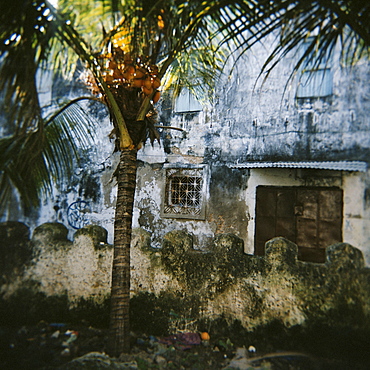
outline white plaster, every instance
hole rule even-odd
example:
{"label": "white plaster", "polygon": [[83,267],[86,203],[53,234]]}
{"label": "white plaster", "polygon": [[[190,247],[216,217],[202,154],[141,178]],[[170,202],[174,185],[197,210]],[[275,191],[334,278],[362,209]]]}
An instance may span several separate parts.
{"label": "white plaster", "polygon": [[366,180],[369,176],[369,171],[365,174],[360,174],[352,173],[344,177],[344,193],[345,191],[343,209],[343,241],[344,241],[356,247],[362,251],[364,255],[366,264],[370,266],[369,241],[369,226],[370,222],[369,213],[365,206],[365,192]]}
{"label": "white plaster", "polygon": [[163,149],[160,144],[156,141],[155,141],[152,146],[150,143],[146,143],[140,151],[139,149],[138,155],[138,159],[143,161],[147,163],[164,163],[166,159],[165,156]]}

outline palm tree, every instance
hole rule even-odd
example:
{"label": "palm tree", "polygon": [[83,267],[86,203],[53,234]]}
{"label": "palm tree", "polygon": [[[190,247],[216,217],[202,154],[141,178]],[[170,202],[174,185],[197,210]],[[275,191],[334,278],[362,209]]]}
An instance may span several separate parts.
{"label": "palm tree", "polygon": [[[114,231],[114,251],[111,294],[111,353],[116,354],[129,351],[129,311],[130,289],[130,247],[134,198],[136,183],[137,161],[137,152],[148,136],[152,142],[159,137],[155,124],[155,112],[152,104],[158,99],[160,82],[170,69],[173,76],[177,70],[181,71],[185,61],[194,61],[189,66],[201,73],[195,73],[205,83],[214,81],[217,68],[217,61],[214,44],[211,39],[212,33],[217,31],[216,25],[221,23],[221,17],[232,18],[222,11],[225,7],[233,14],[233,2],[225,2],[222,6],[215,2],[193,2],[187,5],[182,1],[158,1],[157,3],[132,1],[123,6],[117,4],[113,16],[117,19],[117,11],[124,15],[116,20],[107,33],[104,27],[102,41],[97,48],[98,52],[89,54],[81,42],[76,43],[77,33],[68,27],[63,33],[67,43],[73,47],[88,65],[93,77],[89,81],[93,90],[105,101],[111,113],[116,141],[116,150],[120,151],[120,159],[116,174],[118,187]],[[186,73],[181,79],[186,79]]]}
{"label": "palm tree", "polygon": [[[57,9],[42,0],[14,0],[11,5],[2,2],[0,6],[0,32],[2,41],[0,49],[0,84],[5,106],[10,107],[6,112],[6,119],[13,124],[13,134],[0,140],[0,184],[3,203],[13,185],[17,188],[25,204],[35,205],[43,192],[51,192],[53,180],[61,180],[73,166],[73,159],[77,154],[76,138],[81,145],[89,145],[93,136],[87,119],[74,104],[85,98],[97,100],[107,105],[113,123],[117,149],[121,153],[116,175],[118,187],[114,232],[114,255],[112,277],[111,327],[112,331],[111,354],[116,355],[129,350],[130,249],[133,207],[136,181],[136,164],[137,152],[148,136],[152,142],[159,138],[156,128],[154,103],[158,98],[159,83],[174,82],[167,76],[181,73],[181,84],[203,86],[207,83],[214,83],[215,73],[225,61],[223,50],[234,43],[229,55],[241,54],[271,33],[277,33],[279,41],[266,62],[264,70],[268,71],[291,50],[298,46],[309,34],[319,29],[306,53],[299,60],[296,67],[323,50],[330,48],[342,39],[345,58],[353,60],[369,52],[369,7],[356,0],[350,2],[322,0],[318,1],[217,1],[149,0],[133,1],[104,0],[98,1],[77,0],[72,3],[67,0],[60,0]],[[37,95],[36,74],[42,64],[53,62],[54,69],[61,66],[64,57],[72,66],[78,58],[84,62],[91,76],[86,80],[95,95],[79,98],[62,107],[49,116],[45,116]],[[194,78],[202,82],[194,84]]]}
{"label": "palm tree", "polygon": [[[61,178],[72,166],[71,155],[77,152],[71,132],[79,131],[77,137],[83,144],[84,132],[89,127],[82,117],[79,122],[64,119],[68,114],[73,102],[62,108],[48,118],[44,117],[37,94],[36,75],[39,66],[50,61],[51,54],[58,63],[64,55],[62,47],[66,45],[73,51],[66,55],[75,62],[77,56],[84,62],[91,75],[88,81],[97,99],[107,105],[113,122],[117,150],[121,152],[120,160],[116,173],[118,188],[114,232],[114,255],[112,275],[111,308],[112,346],[111,353],[116,354],[129,349],[130,246],[133,205],[136,182],[136,162],[137,152],[148,136],[152,141],[159,138],[155,125],[155,114],[153,103],[159,97],[157,89],[168,71],[175,75],[177,71],[183,72],[186,66],[192,67],[194,78],[213,83],[219,61],[212,40],[216,40],[217,28],[227,20],[231,22],[233,15],[241,10],[232,1],[188,2],[180,1],[158,1],[154,4],[148,1],[126,1],[123,5],[118,1],[93,3],[86,1],[74,2],[72,12],[67,16],[47,3],[39,1],[26,1],[26,6],[3,7],[1,33],[4,43],[2,47],[2,90],[8,93],[3,97],[6,105],[12,107],[8,120],[15,123],[14,135],[1,139],[1,185],[4,190],[16,186],[24,202],[29,205],[36,204],[41,191],[50,192],[53,176]],[[59,1],[59,9],[68,10],[69,1]],[[86,17],[82,24],[76,21],[82,14]],[[190,76],[185,73],[181,77],[183,81]],[[81,37],[82,32],[87,40]]]}

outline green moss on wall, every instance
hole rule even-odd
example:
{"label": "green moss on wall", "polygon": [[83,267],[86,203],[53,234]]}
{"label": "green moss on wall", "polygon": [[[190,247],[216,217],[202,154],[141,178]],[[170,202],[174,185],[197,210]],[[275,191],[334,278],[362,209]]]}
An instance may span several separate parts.
{"label": "green moss on wall", "polygon": [[36,228],[35,229],[33,233],[33,238],[42,236],[50,241],[63,241],[67,240],[68,230],[63,224],[54,222],[53,223],[49,222],[51,223],[45,223],[41,225]]}
{"label": "green moss on wall", "polygon": [[0,223],[0,252],[1,256],[0,261],[0,286],[7,284],[14,279],[16,279],[17,274],[23,271],[30,262],[32,258],[32,249],[30,244],[29,235],[30,234],[29,229],[25,224],[18,222],[12,222],[8,222]]}
{"label": "green moss on wall", "polygon": [[68,230],[63,224],[54,222],[52,223],[45,223],[39,226],[34,230],[31,241],[35,251],[39,246],[43,247],[47,246],[52,249],[58,250],[59,249],[68,249],[72,246],[72,242],[68,240]]}
{"label": "green moss on wall", "polygon": [[235,282],[237,278],[246,277],[264,267],[264,262],[261,258],[248,255],[243,252],[243,240],[232,234],[221,234],[216,237],[210,251],[206,252],[193,250],[192,236],[182,231],[174,231],[166,234],[160,251],[161,255],[161,261],[166,271],[179,281],[184,288],[192,291],[196,290],[200,290],[205,297],[223,292]]}
{"label": "green moss on wall", "polygon": [[94,248],[98,250],[104,248],[108,246],[112,247],[111,246],[107,244],[107,238],[108,234],[107,230],[100,226],[96,225],[88,225],[76,231],[74,235],[74,239],[78,238],[80,236],[86,236],[90,237],[93,241],[94,245]]}
{"label": "green moss on wall", "polygon": [[34,284],[30,283],[29,286],[18,289],[14,294],[7,298],[0,297],[0,326],[9,326],[34,325],[41,321],[67,323],[78,323],[82,322],[90,324],[97,327],[107,327],[109,324],[109,304],[110,300],[108,298],[99,304],[93,299],[84,299],[82,298],[71,305],[67,295],[57,295],[49,296],[37,290],[37,283]]}
{"label": "green moss on wall", "polygon": [[157,296],[151,293],[139,293],[131,299],[130,306],[130,321],[131,330],[141,333],[145,333],[149,335],[153,335],[162,336],[175,333],[181,330],[191,331],[195,328],[194,324],[199,318],[199,314],[201,307],[199,298],[196,294],[191,296],[185,296],[178,292],[164,292]]}

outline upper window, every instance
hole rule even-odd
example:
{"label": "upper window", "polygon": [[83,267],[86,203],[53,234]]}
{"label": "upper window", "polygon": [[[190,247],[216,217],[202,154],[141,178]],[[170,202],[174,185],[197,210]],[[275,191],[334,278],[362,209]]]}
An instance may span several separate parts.
{"label": "upper window", "polygon": [[[331,69],[331,65],[330,56],[328,52],[319,60],[314,57],[303,69],[300,77],[297,92],[297,98],[313,98],[326,97],[332,95],[333,79],[333,73]],[[310,39],[304,44],[302,53],[304,53],[307,49],[311,43]]]}
{"label": "upper window", "polygon": [[177,98],[175,104],[175,110],[174,108],[175,113],[177,113],[198,112],[202,110],[202,106],[199,102],[187,88],[183,88],[180,94]]}
{"label": "upper window", "polygon": [[205,219],[205,201],[207,189],[208,176],[207,175],[206,167],[203,164],[202,166],[181,168],[166,168],[166,177],[164,195],[164,199],[162,209],[162,216],[165,217],[178,218],[201,219]]}

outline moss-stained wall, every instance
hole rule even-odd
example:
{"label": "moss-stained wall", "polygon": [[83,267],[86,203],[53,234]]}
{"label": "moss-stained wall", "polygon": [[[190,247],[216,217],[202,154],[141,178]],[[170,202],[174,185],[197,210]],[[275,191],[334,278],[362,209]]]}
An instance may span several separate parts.
{"label": "moss-stained wall", "polygon": [[207,194],[204,199],[206,208],[205,218],[201,220],[189,218],[185,218],[161,217],[161,207],[165,196],[164,191],[166,180],[166,174],[164,165],[139,162],[139,166],[136,192],[135,196],[134,225],[149,231],[151,235],[151,242],[153,246],[160,247],[164,235],[172,230],[185,229],[192,233],[195,249],[202,249],[209,246],[212,242],[214,235],[224,233],[233,233],[247,241],[247,227],[249,220],[249,210],[245,200],[245,191],[249,176],[247,170],[232,169],[225,165],[210,165],[209,172],[209,184],[207,184]]}
{"label": "moss-stained wall", "polygon": [[[59,295],[66,295],[72,303],[75,299],[92,297],[99,302],[108,295],[111,276],[112,254],[112,246],[106,243],[107,233],[105,229],[92,225],[76,231],[73,242],[67,239],[68,229],[61,223],[46,223],[37,227],[34,231],[31,239],[23,239],[21,243],[11,233],[0,241],[0,248],[8,259],[7,270],[2,270],[2,277],[0,291],[5,298],[14,294],[17,290],[26,286],[33,290],[44,293],[48,296]],[[28,249],[28,258],[19,263],[12,262],[9,257],[21,253],[18,251]],[[12,223],[12,228],[29,230],[23,223]],[[0,227],[4,236],[9,227],[9,223],[2,223]],[[3,246],[7,246],[5,251]]]}
{"label": "moss-stained wall", "polygon": [[[142,229],[134,229],[131,251],[131,277],[133,321],[133,329],[146,322],[148,331],[150,321],[161,332],[180,330],[197,330],[199,325],[223,318],[231,323],[237,321],[248,331],[277,321],[287,328],[297,325],[318,325],[322,322],[333,327],[344,326],[366,330],[370,329],[370,269],[365,267],[362,252],[349,244],[344,243],[328,246],[326,264],[305,263],[297,260],[297,246],[284,238],[276,238],[266,243],[266,256],[260,257],[245,254],[242,239],[232,234],[220,234],[214,239],[211,247],[205,251],[193,250],[193,237],[186,232],[177,230],[165,234],[161,248],[152,248],[150,234]],[[106,231],[98,226],[90,226],[76,231],[73,241],[67,240],[65,227],[60,224],[43,224],[34,231],[32,238],[27,240],[27,228],[22,224],[0,224],[2,238],[0,246],[4,256],[19,255],[20,249],[30,251],[22,256],[22,260],[8,258],[8,267],[2,266],[1,292],[3,301],[9,300],[21,290],[27,287],[36,293],[42,293],[49,297],[65,295],[71,306],[80,299],[91,299],[98,303],[109,297],[112,256],[112,246],[106,243]],[[23,231],[22,238],[16,239],[13,232],[17,227]]]}

